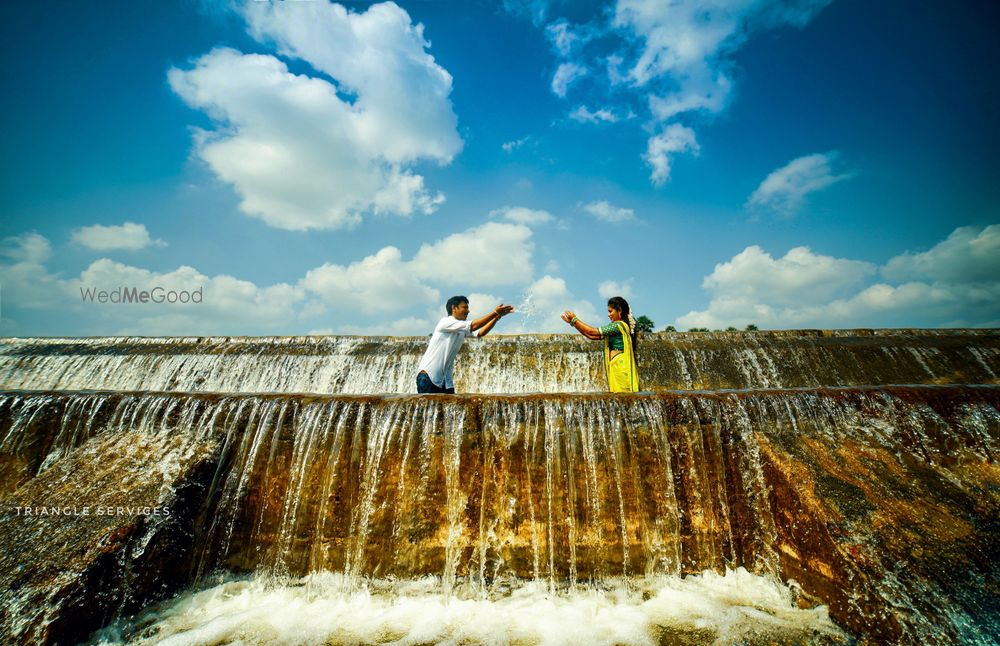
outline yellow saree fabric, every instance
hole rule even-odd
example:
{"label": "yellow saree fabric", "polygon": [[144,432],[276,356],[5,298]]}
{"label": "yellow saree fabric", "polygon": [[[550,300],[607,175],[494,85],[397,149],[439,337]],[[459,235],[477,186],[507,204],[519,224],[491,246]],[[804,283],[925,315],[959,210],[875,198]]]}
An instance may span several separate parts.
{"label": "yellow saree fabric", "polygon": [[624,345],[624,351],[611,360],[610,353],[610,343],[609,338],[605,337],[604,342],[605,366],[610,392],[638,392],[639,386],[638,371],[633,350],[629,328],[625,322],[617,321],[616,323],[621,332]]}

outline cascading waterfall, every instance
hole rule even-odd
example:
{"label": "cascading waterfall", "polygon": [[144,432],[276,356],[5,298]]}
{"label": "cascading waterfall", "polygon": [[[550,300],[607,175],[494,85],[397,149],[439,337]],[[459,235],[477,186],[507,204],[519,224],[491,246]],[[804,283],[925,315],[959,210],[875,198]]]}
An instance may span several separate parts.
{"label": "cascading waterfall", "polygon": [[[435,572],[451,582],[457,573],[485,583],[507,575],[532,578],[553,587],[559,582],[618,576],[689,573],[741,565],[775,574],[774,533],[760,460],[752,441],[753,427],[744,403],[723,411],[718,400],[644,398],[623,402],[594,396],[443,401],[425,398],[340,398],[305,401],[257,397],[220,403],[231,406],[219,461],[224,465],[210,487],[208,521],[197,552],[198,574],[218,568],[296,575],[327,569],[358,575],[414,576]],[[732,533],[731,505],[749,506],[739,536]],[[728,482],[727,472],[740,474],[736,482]]]}
{"label": "cascading waterfall", "polygon": [[[414,393],[416,367],[426,345],[426,338],[330,337],[196,337],[192,338],[108,337],[81,339],[37,338],[0,340],[0,388],[8,390],[84,390],[356,394]],[[985,330],[860,330],[733,333],[648,334],[639,344],[643,390],[739,389],[877,385],[882,384],[1000,384],[1000,337]],[[602,357],[597,343],[566,335],[508,337],[498,335],[467,341],[457,361],[456,386],[459,392],[494,393],[565,393],[605,391]]]}
{"label": "cascading waterfall", "polygon": [[[0,632],[11,642],[193,643],[276,642],[383,643],[486,642],[703,643],[838,643],[850,639],[919,643],[988,643],[1000,630],[992,547],[1000,537],[997,457],[1000,446],[1000,389],[988,377],[1000,370],[997,334],[903,332],[859,336],[773,333],[726,346],[727,336],[644,344],[647,368],[660,386],[720,379],[753,386],[736,391],[675,391],[624,396],[599,393],[414,396],[322,392],[330,378],[280,374],[298,359],[302,341],[212,340],[219,353],[203,353],[204,339],[177,339],[178,355],[168,354],[170,340],[74,340],[11,341],[2,354],[8,389],[0,393],[0,532],[7,547],[0,559]],[[539,371],[527,377],[487,376],[488,361],[465,366],[465,382],[517,391],[550,379],[555,390],[570,358],[546,358],[576,344],[560,339],[500,339],[459,359],[495,358],[535,343]],[[865,375],[896,375],[906,382],[974,382],[985,385],[942,385],[809,387],[812,379],[847,382]],[[385,356],[386,376],[410,367],[397,350],[426,340],[392,340],[354,357]],[[226,381],[226,361],[237,355],[262,372],[258,381]],[[210,388],[228,382],[232,388],[204,392],[178,367],[200,361]],[[98,392],[67,388],[114,365]],[[164,392],[126,392],[153,379],[174,381]],[[355,349],[372,340],[340,339],[315,345]]]}

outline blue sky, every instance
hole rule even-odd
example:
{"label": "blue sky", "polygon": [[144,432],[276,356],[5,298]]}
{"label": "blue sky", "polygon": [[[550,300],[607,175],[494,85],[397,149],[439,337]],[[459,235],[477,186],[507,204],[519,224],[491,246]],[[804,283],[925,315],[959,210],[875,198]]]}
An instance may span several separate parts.
{"label": "blue sky", "polygon": [[[871,3],[848,0],[657,2],[651,0],[349,3],[294,2],[227,4],[191,1],[174,3],[12,2],[1,8],[4,91],[0,185],[0,335],[221,334],[427,334],[451,294],[470,295],[474,315],[504,301],[521,306],[521,315],[505,319],[497,332],[566,331],[557,314],[570,307],[586,321],[601,322],[606,298],[620,293],[658,326],[795,328],[1000,326],[1000,88],[991,72],[1000,62],[1000,45],[991,35],[1000,13],[995,3]],[[202,293],[202,303],[96,303],[82,300],[81,290],[123,288]]]}

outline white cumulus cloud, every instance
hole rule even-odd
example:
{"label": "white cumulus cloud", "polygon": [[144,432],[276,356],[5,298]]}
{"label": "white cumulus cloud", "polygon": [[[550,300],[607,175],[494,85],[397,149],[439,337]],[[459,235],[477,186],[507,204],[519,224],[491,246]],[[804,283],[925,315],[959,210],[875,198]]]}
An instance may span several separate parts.
{"label": "white cumulus cloud", "polygon": [[490,216],[502,218],[514,223],[528,226],[532,226],[551,222],[555,219],[549,211],[516,206],[506,206],[490,212]]}
{"label": "white cumulus cloud", "polygon": [[611,223],[619,223],[634,220],[635,216],[633,209],[615,206],[604,200],[599,201],[595,201],[582,205],[583,210],[594,217],[600,220]]}
{"label": "white cumulus cloud", "polygon": [[43,263],[51,257],[51,243],[43,236],[36,233],[27,233],[22,235],[5,238],[0,245],[0,254],[15,263],[38,264]]}
{"label": "white cumulus cloud", "polygon": [[556,52],[560,57],[567,58],[571,55],[573,51],[584,39],[576,32],[568,21],[561,19],[548,24],[545,29],[546,35]]}
{"label": "white cumulus cloud", "polygon": [[122,286],[144,290],[160,287],[165,291],[202,291],[202,303],[176,303],[168,305],[155,303],[110,305],[89,302],[84,307],[97,313],[109,323],[120,325],[119,331],[134,334],[185,334],[222,332],[232,334],[244,334],[287,322],[289,314],[305,296],[301,288],[284,283],[261,287],[252,282],[223,274],[208,276],[192,267],[183,265],[172,271],[158,272],[117,262],[105,258],[92,262],[78,277],[64,283],[67,290],[78,300],[82,289],[112,290]]}
{"label": "white cumulus cloud", "polygon": [[484,316],[495,309],[503,300],[501,297],[486,293],[473,292],[466,295],[469,299],[470,315],[471,320]]}
{"label": "white cumulus cloud", "polygon": [[[48,239],[33,232],[1,241],[0,282],[3,286],[4,330],[21,330],[25,310],[46,310],[46,318],[67,324],[48,328],[100,334],[246,334],[289,333],[297,324],[310,325],[313,331],[336,330],[343,332],[422,333],[423,322],[434,320],[445,301],[444,291],[466,293],[475,307],[487,311],[499,304],[500,298],[481,290],[490,286],[513,286],[518,289],[530,282],[534,274],[532,231],[524,225],[505,222],[489,222],[423,245],[411,259],[404,258],[399,249],[389,246],[346,265],[328,262],[306,271],[296,282],[260,286],[227,274],[209,276],[188,265],[169,271],[155,271],[102,258],[94,261],[76,277],[66,279],[51,272],[45,264],[53,253]],[[84,300],[80,293],[134,288],[148,291],[160,286],[165,291],[202,291],[202,303],[100,303]],[[363,323],[366,318],[393,316],[390,322]],[[332,316],[339,324],[329,325],[324,317]]]}
{"label": "white cumulus cloud", "polygon": [[146,227],[142,224],[126,222],[121,225],[93,225],[79,228],[73,232],[72,241],[95,251],[127,250],[131,251],[143,249],[148,246],[166,246],[166,243],[158,239],[152,239]]}
{"label": "white cumulus cloud", "polygon": [[[802,246],[777,259],[756,246],[749,247],[727,262],[720,263],[702,284],[711,297],[708,309],[691,312],[677,319],[678,326],[721,328],[755,323],[766,328],[909,327],[994,327],[1000,324],[1000,279],[995,252],[1000,234],[1000,224],[986,227],[960,227],[926,253],[907,252],[894,257],[881,267],[863,261],[819,255]],[[884,282],[872,282],[881,276]]]}
{"label": "white cumulus cloud", "polygon": [[[808,24],[831,0],[670,0],[617,0],[612,8],[590,23],[573,26],[564,19],[553,20],[546,28],[546,34],[561,64],[553,81],[553,92],[564,97],[570,80],[578,80],[577,69],[606,69],[612,92],[620,93],[647,104],[655,133],[649,140],[644,158],[653,169],[652,182],[660,186],[670,179],[671,157],[697,151],[695,134],[683,120],[690,120],[693,115],[715,115],[723,112],[731,105],[736,74],[734,55],[753,35],[769,30],[789,26],[801,28]],[[585,44],[598,38],[617,43],[610,54],[605,50],[590,48],[589,57]],[[585,113],[579,112],[574,118],[595,123],[601,119],[587,119]]]}
{"label": "white cumulus cloud", "polygon": [[403,260],[401,253],[397,248],[389,246],[383,248],[373,255],[345,266],[327,263],[308,271],[299,283],[302,287],[334,308],[342,310],[356,309],[366,314],[395,312],[417,305],[427,305],[440,300],[440,293],[422,282],[412,271],[409,263]]}
{"label": "white cumulus cloud", "polygon": [[950,282],[979,282],[1000,281],[1000,225],[990,225],[984,228],[972,227],[960,227],[928,251],[917,253],[905,253],[890,260],[882,271],[883,276],[889,280],[901,281],[925,279]]}
{"label": "white cumulus cloud", "polygon": [[[503,301],[517,305],[519,316],[504,321],[503,331],[566,332],[559,315],[565,308],[574,310],[589,323],[603,322],[603,309],[571,292],[564,279],[554,274],[559,264],[549,260],[543,277],[535,278],[533,230],[524,224],[507,221],[491,221],[426,243],[409,258],[392,245],[348,262],[327,262],[304,271],[296,280],[263,285],[228,274],[211,275],[187,265],[161,271],[103,258],[93,261],[78,274],[66,276],[52,271],[47,264],[53,256],[52,244],[36,232],[5,239],[0,244],[0,281],[3,285],[3,330],[7,333],[88,335],[93,334],[162,335],[222,334],[293,334],[306,329],[311,334],[349,333],[426,335],[443,312],[444,300],[453,294],[466,294],[474,316],[481,316]],[[202,292],[201,303],[101,303],[82,299],[82,293],[123,289],[152,290],[156,287],[168,291]],[[526,221],[547,221],[546,212],[509,206],[498,215]],[[597,288],[601,295],[631,295],[632,278],[622,282],[606,281]]]}
{"label": "white cumulus cloud", "polygon": [[[188,335],[193,334],[259,334],[287,328],[297,306],[306,295],[301,288],[283,283],[261,286],[227,275],[208,276],[189,266],[158,272],[102,258],[91,263],[76,276],[66,278],[51,272],[44,262],[49,259],[51,244],[37,233],[4,240],[9,262],[0,262],[0,280],[4,288],[4,328],[33,335],[39,332],[23,324],[27,310],[40,310],[49,330],[56,334]],[[147,303],[102,303],[96,300],[97,291],[113,292],[122,288],[151,291],[158,287],[163,290],[153,293],[165,295],[171,291],[201,292],[201,302]],[[85,300],[84,293],[90,293],[93,298]]]}
{"label": "white cumulus cloud", "polygon": [[716,265],[714,271],[704,279],[703,286],[714,295],[766,300],[770,304],[790,305],[806,303],[823,303],[848,293],[876,272],[876,266],[871,263],[816,254],[807,247],[797,247],[790,250],[782,257],[776,259],[755,244],[745,249],[730,260]]}
{"label": "white cumulus cloud", "polygon": [[609,110],[602,108],[592,112],[587,106],[581,105],[569,114],[570,118],[576,121],[587,123],[608,122],[612,123],[619,121],[620,117],[616,114]]}
{"label": "white cumulus cloud", "polygon": [[[0,285],[3,291],[0,296],[3,300],[0,306],[14,304],[31,309],[42,309],[58,305],[65,302],[64,291],[61,287],[58,277],[50,273],[43,264],[52,256],[52,248],[48,239],[37,233],[27,233],[17,236],[8,237],[0,241],[0,257],[4,258],[6,262],[0,262]],[[10,323],[10,314],[4,314],[5,323]]]}
{"label": "white cumulus cloud", "polygon": [[605,299],[609,299],[615,296],[621,296],[627,300],[633,297],[632,286],[632,278],[621,282],[609,280],[601,282],[598,286],[598,292],[601,297]]}
{"label": "white cumulus cloud", "polygon": [[337,4],[317,0],[309,3],[250,3],[245,8],[251,34],[259,40],[276,42],[282,55],[301,59],[335,79],[339,85],[358,96],[351,107],[357,116],[359,129],[367,145],[392,162],[406,162],[424,158],[447,161],[462,147],[456,130],[457,122],[450,101],[452,78],[426,50],[430,45],[423,35],[423,24],[413,24],[405,11],[392,2],[374,4],[365,13],[354,13]]}
{"label": "white cumulus cloud", "polygon": [[576,63],[570,62],[564,62],[559,65],[553,76],[551,87],[552,91],[559,97],[565,97],[568,91],[569,86],[575,81],[585,76],[588,72],[586,68]]}
{"label": "white cumulus cloud", "polygon": [[810,154],[795,159],[770,173],[746,201],[746,208],[768,210],[786,217],[794,215],[801,209],[808,195],[829,187],[853,176],[850,172],[835,172],[833,168],[840,156],[835,152]]}
{"label": "white cumulus cloud", "polygon": [[308,3],[249,3],[244,10],[250,33],[261,42],[274,45],[282,56],[303,60],[333,79],[292,73],[282,61],[271,55],[242,53],[230,48],[217,48],[197,60],[192,70],[171,69],[167,77],[173,90],[192,107],[206,111],[218,127],[195,135],[197,155],[241,196],[240,209],[278,228],[297,230],[349,227],[358,223],[366,213],[404,215],[433,212],[444,196],[430,192],[410,167],[421,160],[447,165],[462,146],[450,100],[452,78],[428,53],[422,25],[413,25],[407,13],[393,3],[374,4],[364,13],[352,13],[341,6],[321,0]]}
{"label": "white cumulus cloud", "polygon": [[692,152],[697,154],[700,150],[694,131],[690,128],[676,123],[668,126],[659,134],[649,139],[646,153],[643,157],[652,168],[651,179],[654,185],[662,185],[670,179],[672,156],[682,152]]}
{"label": "white cumulus cloud", "polygon": [[676,0],[668,3],[657,0],[617,0],[612,21],[613,26],[632,33],[640,43],[639,54],[629,70],[630,81],[638,85],[645,85],[660,77],[670,77],[676,83],[674,94],[680,97],[705,95],[703,88],[718,86],[718,79],[725,76],[728,56],[741,47],[753,33],[787,24],[802,27],[832,0],[736,0],[724,2],[705,2],[701,0]]}
{"label": "white cumulus cloud", "polygon": [[680,114],[701,110],[711,113],[720,113],[727,107],[732,87],[732,81],[720,72],[715,78],[695,84],[693,81],[688,81],[689,86],[685,92],[669,93],[662,95],[650,95],[648,101],[651,113],[658,121],[665,122]]}
{"label": "white cumulus cloud", "polygon": [[522,284],[531,279],[533,272],[532,252],[534,248],[531,229],[521,224],[488,222],[477,227],[451,235],[439,241],[421,246],[411,264],[412,269],[419,277],[447,284],[482,286]]}

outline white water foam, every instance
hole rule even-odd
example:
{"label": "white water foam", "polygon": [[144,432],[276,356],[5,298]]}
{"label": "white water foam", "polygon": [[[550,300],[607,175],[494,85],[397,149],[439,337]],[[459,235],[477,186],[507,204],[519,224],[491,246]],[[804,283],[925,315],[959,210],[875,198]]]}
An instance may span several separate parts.
{"label": "white water foam", "polygon": [[358,580],[325,571],[283,583],[259,578],[231,580],[205,590],[190,591],[150,609],[133,622],[118,622],[96,633],[93,643],[108,646],[115,644],[159,644],[175,646],[214,644],[517,644],[521,645],[604,644],[654,645],[660,643],[724,644],[791,643],[843,643],[848,638],[830,621],[825,607],[798,609],[793,589],[769,578],[754,575],[741,568],[721,575],[708,571],[698,576],[631,579],[551,593],[545,583],[521,582],[494,585],[487,593],[471,584],[460,585],[447,595],[439,577],[410,580]]}

